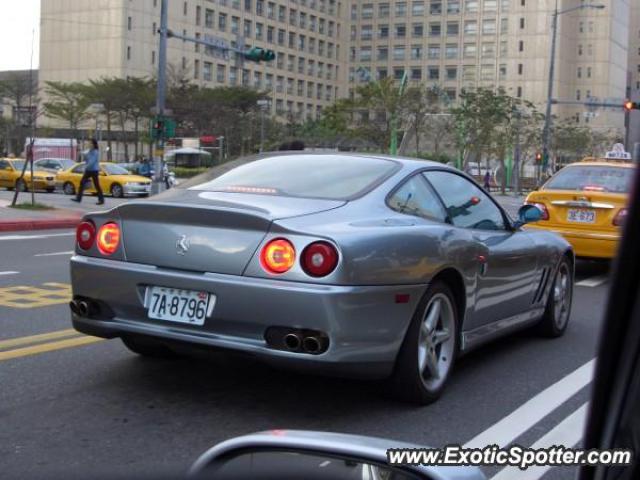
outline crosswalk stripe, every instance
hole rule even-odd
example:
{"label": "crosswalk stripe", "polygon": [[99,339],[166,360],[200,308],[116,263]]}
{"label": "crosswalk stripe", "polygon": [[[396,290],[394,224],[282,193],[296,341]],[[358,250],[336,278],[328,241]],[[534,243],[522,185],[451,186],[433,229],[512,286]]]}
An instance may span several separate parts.
{"label": "crosswalk stripe", "polygon": [[33,355],[62,349],[87,345],[103,341],[105,339],[94,337],[86,336],[78,337],[31,346],[0,352],[0,361],[10,360],[11,359]]}
{"label": "crosswalk stripe", "polygon": [[44,341],[58,339],[81,334],[74,329],[66,329],[47,333],[28,336],[16,338],[0,341],[0,350],[5,350],[8,348],[39,343]]}
{"label": "crosswalk stripe", "polygon": [[576,282],[575,286],[592,287],[596,287],[603,284],[608,280],[608,276],[606,275],[600,275]]}
{"label": "crosswalk stripe", "polygon": [[[579,442],[582,436],[586,420],[587,410],[588,403],[585,403],[573,413],[566,418],[531,446],[534,449],[549,448],[555,446],[562,445],[568,447],[573,447]],[[554,467],[548,466],[535,466],[523,471],[516,467],[507,467],[499,471],[491,480],[509,480],[513,479],[522,480],[539,480],[549,470]]]}
{"label": "crosswalk stripe", "polygon": [[540,421],[591,382],[595,363],[594,358],[571,373],[533,397],[511,413],[466,443],[464,447],[475,448],[482,448],[488,445],[496,444],[504,448]]}

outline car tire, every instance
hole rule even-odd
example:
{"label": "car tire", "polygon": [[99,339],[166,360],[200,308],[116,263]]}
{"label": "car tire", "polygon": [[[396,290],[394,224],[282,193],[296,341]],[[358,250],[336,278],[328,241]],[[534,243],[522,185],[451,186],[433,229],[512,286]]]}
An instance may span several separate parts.
{"label": "car tire", "polygon": [[452,370],[459,348],[459,315],[454,296],[450,288],[444,282],[436,282],[430,286],[420,302],[410,324],[399,352],[391,379],[393,393],[396,398],[413,403],[424,405],[434,402],[441,396]]}
{"label": "car tire", "polygon": [[161,358],[174,358],[178,356],[176,353],[164,345],[157,343],[152,340],[143,339],[134,337],[122,337],[121,339],[125,346],[132,352],[144,357]]}
{"label": "car tire", "polygon": [[63,190],[64,194],[69,195],[75,195],[76,191],[74,185],[70,182],[65,182],[63,186]]}
{"label": "car tire", "polygon": [[544,313],[537,327],[538,333],[549,338],[553,338],[562,336],[566,330],[570,318],[573,293],[573,269],[570,261],[565,255],[559,263],[548,297]]}
{"label": "car tire", "polygon": [[123,188],[120,184],[116,183],[114,183],[111,187],[110,191],[111,195],[115,198],[120,198],[124,197],[124,193]]}
{"label": "car tire", "polygon": [[16,179],[15,189],[19,192],[26,192],[28,191],[28,187],[26,183],[23,179],[18,179],[17,181]]}

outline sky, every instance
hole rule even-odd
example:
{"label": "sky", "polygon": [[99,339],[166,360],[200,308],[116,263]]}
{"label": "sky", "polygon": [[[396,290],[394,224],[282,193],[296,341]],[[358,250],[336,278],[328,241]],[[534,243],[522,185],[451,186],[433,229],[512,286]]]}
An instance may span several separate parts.
{"label": "sky", "polygon": [[32,45],[32,36],[35,30],[33,57],[33,68],[37,70],[39,62],[39,34],[40,0],[0,0],[0,43],[2,47],[0,53],[0,71],[29,69],[30,65]]}

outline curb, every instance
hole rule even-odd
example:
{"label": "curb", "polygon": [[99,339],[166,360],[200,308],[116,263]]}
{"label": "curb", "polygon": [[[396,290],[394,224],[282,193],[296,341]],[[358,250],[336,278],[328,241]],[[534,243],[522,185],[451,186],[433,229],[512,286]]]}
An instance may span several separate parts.
{"label": "curb", "polygon": [[0,222],[0,232],[49,229],[71,228],[75,228],[81,220],[81,216],[77,218],[45,219],[39,220],[23,220],[4,222]]}

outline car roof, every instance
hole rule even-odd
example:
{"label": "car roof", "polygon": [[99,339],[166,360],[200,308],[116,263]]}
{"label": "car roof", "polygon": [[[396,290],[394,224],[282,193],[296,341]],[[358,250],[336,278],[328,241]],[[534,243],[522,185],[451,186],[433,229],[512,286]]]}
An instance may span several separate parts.
{"label": "car roof", "polygon": [[589,157],[579,162],[572,163],[566,166],[607,166],[611,167],[632,168],[636,166],[635,163],[622,160],[607,159],[601,158],[593,158]]}

